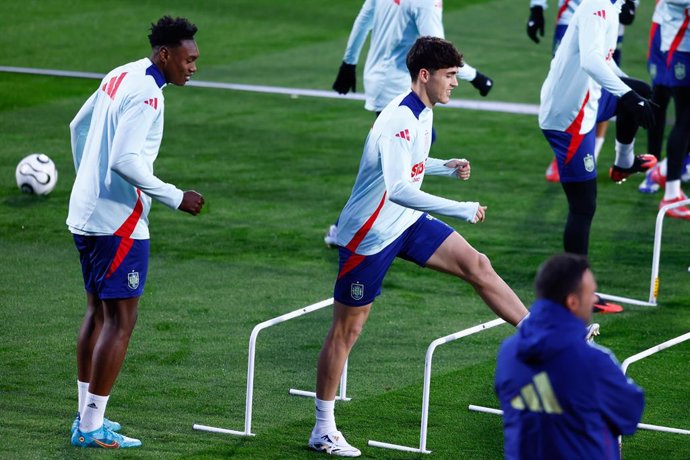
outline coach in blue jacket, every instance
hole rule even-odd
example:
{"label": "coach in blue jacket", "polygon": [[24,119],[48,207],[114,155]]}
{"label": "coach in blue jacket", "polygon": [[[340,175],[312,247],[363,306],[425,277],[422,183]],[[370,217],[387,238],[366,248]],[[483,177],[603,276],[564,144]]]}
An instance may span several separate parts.
{"label": "coach in blue jacket", "polygon": [[644,409],[644,392],[623,374],[613,354],[606,348],[586,342],[585,338],[595,296],[596,283],[586,258],[571,254],[560,254],[552,257],[540,267],[535,282],[536,300],[528,316],[521,324],[515,334],[504,341],[498,355],[495,384],[503,414],[506,459],[620,459],[617,435],[634,433]]}

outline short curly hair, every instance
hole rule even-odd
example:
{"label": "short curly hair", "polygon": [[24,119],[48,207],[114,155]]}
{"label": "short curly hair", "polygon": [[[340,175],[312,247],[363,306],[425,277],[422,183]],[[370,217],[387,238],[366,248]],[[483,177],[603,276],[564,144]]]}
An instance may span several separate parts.
{"label": "short curly hair", "polygon": [[446,68],[463,66],[463,55],[459,53],[452,43],[441,38],[428,36],[422,36],[417,39],[408,53],[406,58],[406,62],[412,81],[416,81],[419,71],[423,68],[433,73],[437,70]]}
{"label": "short curly hair", "polygon": [[168,46],[172,47],[179,46],[183,40],[193,40],[194,36],[197,31],[197,27],[186,18],[178,17],[173,19],[171,16],[166,15],[159,19],[157,23],[151,25],[151,32],[148,36],[152,48],[156,48],[162,46]]}

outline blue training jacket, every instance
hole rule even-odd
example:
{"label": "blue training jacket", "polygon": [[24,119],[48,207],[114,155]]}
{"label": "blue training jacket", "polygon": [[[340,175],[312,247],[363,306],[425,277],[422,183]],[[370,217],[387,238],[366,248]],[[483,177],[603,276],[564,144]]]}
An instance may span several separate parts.
{"label": "blue training jacket", "polygon": [[542,459],[620,459],[620,453],[617,442],[617,435],[632,434],[641,418],[644,406],[644,392],[621,372],[619,363],[607,348],[585,342],[586,324],[561,305],[544,299],[535,301],[528,317],[514,335],[504,341],[498,355],[495,384],[503,414],[505,459],[537,460]]}

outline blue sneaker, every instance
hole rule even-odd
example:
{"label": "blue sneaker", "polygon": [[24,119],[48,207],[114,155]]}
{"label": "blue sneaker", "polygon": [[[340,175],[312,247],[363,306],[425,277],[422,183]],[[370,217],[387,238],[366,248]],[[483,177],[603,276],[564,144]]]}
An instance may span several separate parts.
{"label": "blue sneaker", "polygon": [[138,447],[142,445],[141,441],[137,439],[126,437],[118,433],[116,433],[101,426],[101,427],[91,432],[83,433],[80,429],[76,429],[71,438],[71,444],[76,447],[93,448],[107,448],[112,449]]}
{"label": "blue sneaker", "polygon": [[656,182],[653,178],[652,170],[649,170],[645,175],[645,177],[642,182],[638,187],[638,191],[642,193],[651,194],[658,192],[660,188],[660,184]]}
{"label": "blue sneaker", "polygon": [[[117,422],[111,421],[105,417],[103,421],[103,426],[108,429],[114,432],[118,432],[121,428],[121,424]],[[70,433],[74,433],[78,429],[80,421],[80,415],[78,412],[71,427]]]}

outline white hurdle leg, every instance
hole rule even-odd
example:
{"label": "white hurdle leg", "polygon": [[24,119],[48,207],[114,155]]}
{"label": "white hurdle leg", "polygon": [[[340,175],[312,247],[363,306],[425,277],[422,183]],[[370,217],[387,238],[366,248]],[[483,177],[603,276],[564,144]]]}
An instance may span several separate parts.
{"label": "white hurdle leg", "polygon": [[438,346],[500,325],[506,322],[499,318],[494,320],[439,338],[431,342],[426,352],[424,378],[420,436],[420,447],[416,448],[370,440],[369,439],[368,446],[428,454],[432,452],[426,449],[430,388],[431,370],[433,355],[434,351]]}
{"label": "white hurdle leg", "polygon": [[663,220],[668,210],[683,206],[690,205],[690,199],[689,199],[663,206],[658,212],[656,220],[652,262],[651,269],[651,275],[649,293],[649,297],[647,301],[612,295],[601,293],[596,293],[603,299],[624,303],[632,305],[645,306],[657,306],[657,301],[659,289],[659,270],[661,243],[663,228]]}
{"label": "white hurdle leg", "polygon": [[242,436],[255,436],[251,431],[252,412],[255,359],[256,340],[260,331],[269,327],[332,305],[334,300],[333,297],[263,322],[255,326],[251,333],[249,341],[249,348],[247,374],[245,413],[244,431],[239,431],[197,424],[193,424],[193,429],[203,431],[219,433]]}
{"label": "white hurdle leg", "polygon": [[[339,393],[340,394],[336,395],[336,400],[349,401],[352,399],[346,396],[347,382],[347,378],[348,360],[346,359],[341,376],[339,387]],[[297,396],[316,398],[316,393],[312,391],[308,391],[290,388],[289,390],[289,394]]]}

